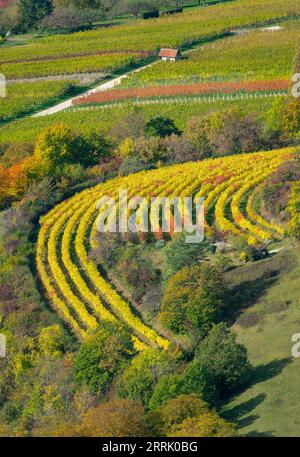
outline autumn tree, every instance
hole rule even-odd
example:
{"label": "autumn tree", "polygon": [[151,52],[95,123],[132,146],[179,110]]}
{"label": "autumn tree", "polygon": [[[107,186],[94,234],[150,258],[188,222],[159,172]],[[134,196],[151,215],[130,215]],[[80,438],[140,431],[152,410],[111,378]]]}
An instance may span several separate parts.
{"label": "autumn tree", "polygon": [[56,124],[47,128],[38,135],[34,154],[38,162],[38,166],[37,173],[42,176],[49,175],[57,178],[61,176],[65,165],[73,163],[73,157],[76,152],[77,147],[76,137],[72,131],[63,124]]}
{"label": "autumn tree", "polygon": [[143,407],[140,402],[127,399],[113,399],[87,411],[82,421],[77,430],[77,436],[96,437],[138,437],[149,436],[149,430],[147,426],[145,413]]}
{"label": "autumn tree", "polygon": [[234,426],[230,423],[219,417],[217,413],[210,411],[195,417],[189,418],[184,419],[182,423],[175,428],[168,436],[173,437],[228,437],[235,436],[236,432]]}
{"label": "autumn tree", "polygon": [[184,394],[179,395],[175,398],[170,399],[167,403],[157,409],[156,413],[159,417],[161,424],[161,430],[164,435],[168,435],[171,431],[177,428],[185,419],[201,415],[209,411],[209,408],[207,403],[201,399],[198,395],[193,393],[188,395]]}

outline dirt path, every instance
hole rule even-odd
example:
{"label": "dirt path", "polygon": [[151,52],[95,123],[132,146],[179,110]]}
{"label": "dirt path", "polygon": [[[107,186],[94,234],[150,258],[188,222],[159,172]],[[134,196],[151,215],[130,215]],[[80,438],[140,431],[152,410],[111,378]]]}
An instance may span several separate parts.
{"label": "dirt path", "polygon": [[72,106],[74,100],[84,96],[90,95],[98,92],[105,91],[114,87],[120,84],[123,79],[132,74],[143,70],[146,68],[151,66],[160,61],[158,60],[139,68],[126,73],[118,77],[114,78],[107,82],[103,82],[98,85],[94,88],[87,91],[83,94],[73,97],[50,108],[41,111],[31,116],[34,117],[40,117],[57,113],[62,111]]}

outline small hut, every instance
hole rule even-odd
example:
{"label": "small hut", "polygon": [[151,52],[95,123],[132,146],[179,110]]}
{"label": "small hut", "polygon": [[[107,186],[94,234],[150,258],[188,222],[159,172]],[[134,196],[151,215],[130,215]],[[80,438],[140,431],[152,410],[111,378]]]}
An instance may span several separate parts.
{"label": "small hut", "polygon": [[178,49],[174,49],[162,48],[159,53],[159,57],[164,61],[170,60],[171,61],[175,61],[180,59],[181,58],[181,54],[179,50]]}

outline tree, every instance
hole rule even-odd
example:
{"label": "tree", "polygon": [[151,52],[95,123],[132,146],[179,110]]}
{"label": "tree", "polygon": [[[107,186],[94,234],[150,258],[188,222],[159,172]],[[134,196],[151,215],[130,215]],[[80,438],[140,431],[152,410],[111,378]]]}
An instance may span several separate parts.
{"label": "tree", "polygon": [[62,328],[58,325],[51,325],[53,326],[44,327],[42,328],[38,338],[39,342],[39,347],[41,351],[45,354],[52,355],[60,355],[63,344],[63,338],[64,336]]}
{"label": "tree", "polygon": [[163,141],[163,145],[165,150],[165,158],[172,163],[176,162],[179,163],[183,163],[188,161],[192,161],[196,160],[200,158],[199,153],[196,147],[185,137],[173,134],[170,136],[165,137]]}
{"label": "tree", "polygon": [[194,360],[188,364],[188,365],[183,376],[184,377],[184,381],[182,393],[188,394],[195,393],[199,395],[202,399],[210,405],[216,405],[219,399],[219,393],[216,386],[214,382],[214,378],[208,367],[203,365],[196,360]]}
{"label": "tree", "polygon": [[38,162],[38,174],[56,177],[60,177],[62,173],[63,168],[66,164],[70,164],[74,162],[74,153],[76,156],[76,150],[78,146],[77,139],[71,130],[63,124],[55,124],[42,131],[38,136],[35,149],[34,154]]}
{"label": "tree", "polygon": [[172,135],[172,134],[179,135],[181,134],[181,131],[175,126],[174,121],[168,118],[162,117],[159,116],[151,119],[146,123],[144,131],[146,136],[150,137],[153,136],[158,136],[164,138],[164,137]]}
{"label": "tree", "polygon": [[251,370],[251,366],[247,357],[247,349],[236,341],[236,336],[228,327],[224,322],[219,324],[214,325],[206,338],[197,345],[195,358],[196,362],[207,368],[214,378],[214,382],[217,387],[221,395],[230,390],[235,389],[247,379]]}
{"label": "tree", "polygon": [[155,270],[151,262],[143,255],[144,251],[138,246],[134,246],[131,248],[124,249],[116,266],[116,270],[120,278],[124,280],[127,285],[132,289],[134,299],[139,301],[147,289],[149,287],[157,282],[157,278]]}
{"label": "tree", "polygon": [[123,117],[120,120],[116,121],[110,131],[110,135],[116,142],[120,142],[128,138],[136,139],[142,136],[144,131],[145,123],[146,123],[144,114],[142,110],[138,106],[134,106],[129,108],[128,113]]}
{"label": "tree", "polygon": [[47,15],[52,13],[53,9],[53,5],[52,0],[19,0],[19,12],[21,20],[19,27],[21,31],[25,32],[33,28]]}
{"label": "tree", "polygon": [[173,372],[177,366],[177,361],[174,355],[167,352],[162,352],[156,349],[149,349],[145,350],[134,358],[131,364],[123,373],[118,382],[118,386],[117,391],[119,396],[123,398],[127,397],[133,400],[138,400],[147,406],[153,392],[155,385],[159,380],[162,377]]}
{"label": "tree", "polygon": [[290,101],[283,107],[282,118],[282,130],[285,136],[289,139],[296,139],[300,138],[300,98],[297,98]]}
{"label": "tree", "polygon": [[95,437],[138,437],[149,436],[149,430],[146,424],[146,417],[143,407],[140,402],[129,400],[131,399],[113,399],[87,411],[82,421],[77,430],[76,436]]}
{"label": "tree", "polygon": [[92,26],[93,22],[102,18],[103,18],[103,12],[93,9],[79,9],[74,6],[69,6],[71,7],[57,8],[50,14],[46,16],[41,22],[41,26],[43,29],[56,30],[75,31],[83,27],[88,28]]}
{"label": "tree", "polygon": [[244,115],[234,109],[228,110],[230,111],[215,113],[210,116],[210,140],[213,152],[215,156],[249,152],[260,150],[263,146],[262,129],[254,114],[250,114]]}
{"label": "tree", "polygon": [[74,162],[79,163],[85,167],[89,167],[100,164],[103,161],[107,160],[111,155],[111,144],[109,140],[104,136],[95,132],[91,132],[90,134],[83,138],[81,137],[77,137],[76,142],[77,147],[74,149],[73,158]]}
{"label": "tree", "polygon": [[100,8],[101,4],[101,0],[54,0],[54,4],[56,9],[62,8],[66,8],[83,9],[95,9]]}
{"label": "tree", "polygon": [[145,163],[152,163],[156,162],[160,160],[165,160],[166,157],[164,145],[160,137],[154,136],[146,137],[142,136],[134,141],[135,154]]}
{"label": "tree", "polygon": [[213,156],[227,155],[239,153],[257,151],[264,145],[261,125],[254,114],[250,114],[244,115],[235,109],[224,112],[220,111],[212,113],[200,118],[192,118],[187,126],[186,133],[187,138],[196,146],[199,153],[202,158]]}
{"label": "tree", "polygon": [[181,394],[186,392],[184,384],[184,376],[180,373],[175,372],[175,373],[162,376],[154,387],[152,396],[149,401],[148,406],[150,410],[155,410],[160,406],[164,404],[169,400],[176,397]]}
{"label": "tree", "polygon": [[66,125],[59,123],[46,128],[38,136],[34,152],[34,156],[37,161],[36,173],[39,177],[50,176],[58,179],[63,175],[65,170],[69,171],[66,166],[74,164],[79,164],[85,167],[93,166],[99,163],[102,159],[106,159],[110,154],[110,144],[102,135],[92,134],[85,138],[77,135],[69,129]]}
{"label": "tree", "polygon": [[187,124],[185,132],[185,135],[187,138],[196,149],[200,159],[211,157],[212,155],[212,146],[210,140],[210,126],[209,117],[192,117]]}
{"label": "tree", "polygon": [[18,11],[15,5],[12,5],[7,7],[0,10],[0,37],[5,38],[6,38],[8,32],[13,32],[16,28],[18,25],[20,20]]}
{"label": "tree", "polygon": [[121,0],[121,1],[117,3],[115,9],[114,9],[116,14],[123,14],[128,13],[132,14],[136,19],[140,13],[146,9],[152,8],[150,7],[148,2],[141,0]]}
{"label": "tree", "polygon": [[164,249],[164,255],[163,274],[166,279],[184,267],[188,266],[192,266],[200,261],[203,254],[203,252],[206,247],[205,243],[197,244],[199,243],[186,243],[185,234],[178,234],[173,237],[166,245]]}
{"label": "tree", "polygon": [[120,325],[109,322],[103,321],[99,329],[89,336],[86,341],[82,344],[75,361],[75,375],[77,380],[82,384],[87,386],[93,394],[103,394],[110,385],[114,377],[118,375],[125,368],[134,352],[131,336],[129,331]]}
{"label": "tree", "polygon": [[201,399],[197,394],[192,393],[188,395],[182,394],[176,397],[169,400],[162,406],[155,411],[160,415],[161,426],[161,430],[165,436],[177,429],[178,425],[182,423],[186,419],[201,415],[209,411],[208,404]]}
{"label": "tree", "polygon": [[187,418],[178,426],[176,430],[171,432],[168,436],[173,437],[228,437],[235,436],[236,434],[234,426],[218,416],[219,415],[213,412],[208,412],[198,416],[191,418]]}
{"label": "tree", "polygon": [[161,313],[160,317],[163,324],[171,330],[177,333],[184,333],[198,329],[200,335],[205,336],[215,322],[219,320],[222,314],[222,310],[226,301],[227,291],[222,275],[218,269],[212,266],[200,265],[202,266],[186,267],[175,274],[168,280],[162,300]]}

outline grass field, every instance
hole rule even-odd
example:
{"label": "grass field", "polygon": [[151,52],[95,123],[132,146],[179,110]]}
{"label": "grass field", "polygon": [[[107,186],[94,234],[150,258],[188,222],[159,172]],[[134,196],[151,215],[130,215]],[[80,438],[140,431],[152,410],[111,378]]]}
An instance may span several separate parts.
{"label": "grass field", "polygon": [[238,284],[248,285],[248,293],[239,300],[237,291],[236,296],[237,307],[234,313],[238,320],[234,327],[238,335],[239,341],[247,347],[250,359],[255,368],[255,378],[253,383],[245,390],[229,401],[224,408],[226,416],[238,424],[240,434],[245,435],[264,436],[300,436],[300,406],[298,400],[298,393],[299,359],[293,359],[291,355],[292,341],[292,334],[299,333],[300,327],[299,310],[300,304],[299,289],[300,267],[300,245],[296,247],[287,247],[281,252],[268,260],[257,262],[253,265],[245,266],[232,273],[231,278],[238,292]]}

